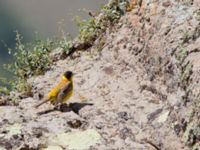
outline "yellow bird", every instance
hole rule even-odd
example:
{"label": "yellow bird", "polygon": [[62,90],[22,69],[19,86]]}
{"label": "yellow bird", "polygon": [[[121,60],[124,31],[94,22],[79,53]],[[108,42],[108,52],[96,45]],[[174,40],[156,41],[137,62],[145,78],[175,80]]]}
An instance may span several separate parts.
{"label": "yellow bird", "polygon": [[35,106],[36,108],[49,101],[54,105],[57,106],[59,104],[61,104],[65,102],[72,96],[73,92],[73,73],[70,71],[66,71],[62,77],[61,81],[48,93],[47,99],[43,101]]}

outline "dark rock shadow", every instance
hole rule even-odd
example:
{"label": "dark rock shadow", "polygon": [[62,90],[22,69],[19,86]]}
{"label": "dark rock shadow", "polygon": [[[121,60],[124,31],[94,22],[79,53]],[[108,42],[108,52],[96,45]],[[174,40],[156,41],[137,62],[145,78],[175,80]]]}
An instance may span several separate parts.
{"label": "dark rock shadow", "polygon": [[87,106],[91,106],[94,104],[90,103],[70,103],[69,105],[65,104],[62,104],[60,107],[60,111],[63,112],[67,112],[72,111],[76,113],[77,114],[79,114],[79,112],[83,107]]}
{"label": "dark rock shadow", "polygon": [[67,112],[73,111],[74,113],[79,114],[79,112],[83,107],[87,106],[91,106],[94,104],[90,103],[72,103],[68,104],[63,104],[59,106],[55,107],[52,109],[50,109],[36,113],[39,115],[42,115],[52,112],[56,111]]}

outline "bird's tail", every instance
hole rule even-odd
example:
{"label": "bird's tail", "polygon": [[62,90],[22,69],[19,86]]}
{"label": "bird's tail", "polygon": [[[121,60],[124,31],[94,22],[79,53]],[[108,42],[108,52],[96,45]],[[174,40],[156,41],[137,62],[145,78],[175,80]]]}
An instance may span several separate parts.
{"label": "bird's tail", "polygon": [[46,99],[48,100],[45,100],[40,103],[36,105],[35,104],[35,108],[37,108],[42,105],[48,102],[50,100]]}

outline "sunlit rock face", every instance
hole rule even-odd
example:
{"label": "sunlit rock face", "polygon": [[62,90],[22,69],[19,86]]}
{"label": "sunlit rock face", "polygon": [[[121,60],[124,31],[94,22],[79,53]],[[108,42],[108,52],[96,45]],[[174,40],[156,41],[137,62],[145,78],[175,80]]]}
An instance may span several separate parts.
{"label": "sunlit rock face", "polygon": [[[88,149],[118,149],[122,150],[133,149],[177,149],[186,150],[199,148],[199,95],[200,90],[199,81],[199,49],[198,47],[200,39],[199,22],[200,13],[196,4],[199,2],[190,3],[187,1],[175,1],[171,0],[167,1],[160,0],[156,1],[144,0],[131,11],[126,13],[117,23],[108,28],[104,34],[104,45],[97,50],[97,45],[93,46],[89,49],[81,51],[75,52],[72,56],[65,59],[56,61],[52,66],[50,70],[43,75],[32,78],[28,81],[32,86],[33,97],[24,98],[18,99],[18,106],[2,106],[0,110],[1,128],[1,135],[0,145],[6,149],[20,147],[26,149],[51,148],[60,149],[64,149],[68,148],[77,149],[81,147]],[[50,90],[60,79],[60,77],[66,69],[71,70],[77,74],[74,77],[74,94],[62,110],[54,109],[52,105],[48,103],[35,110],[33,106],[42,100],[40,97],[45,97]],[[81,99],[84,99],[84,103],[81,103]],[[11,129],[14,131],[6,131]]]}

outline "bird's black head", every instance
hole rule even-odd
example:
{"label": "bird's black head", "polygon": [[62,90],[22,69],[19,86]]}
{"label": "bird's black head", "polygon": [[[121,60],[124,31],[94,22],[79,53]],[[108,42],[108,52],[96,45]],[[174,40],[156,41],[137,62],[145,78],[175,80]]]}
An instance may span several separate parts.
{"label": "bird's black head", "polygon": [[64,74],[65,77],[70,80],[72,78],[73,74],[71,71],[66,71]]}

